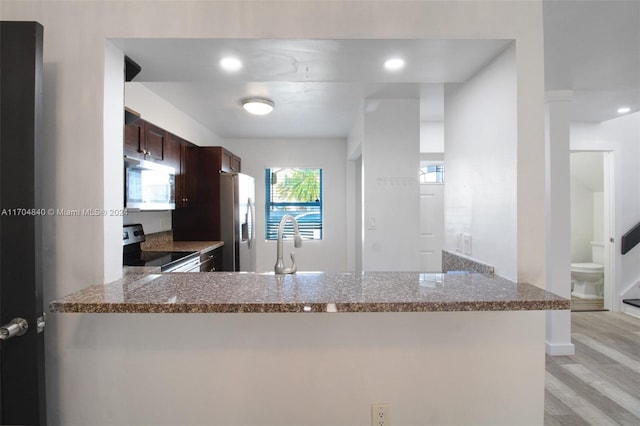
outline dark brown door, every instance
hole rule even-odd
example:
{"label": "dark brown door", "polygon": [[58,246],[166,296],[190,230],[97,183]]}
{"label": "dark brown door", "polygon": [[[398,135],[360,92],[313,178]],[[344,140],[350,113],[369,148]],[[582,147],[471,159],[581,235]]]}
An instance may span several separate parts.
{"label": "dark brown door", "polygon": [[240,157],[236,156],[237,155],[232,155],[232,167],[231,165],[232,172],[236,173],[240,173],[241,171],[241,161]]}
{"label": "dark brown door", "polygon": [[168,135],[166,131],[150,123],[145,122],[144,136],[145,138],[145,150],[146,158],[158,161],[164,160],[164,152],[165,142]]}
{"label": "dark brown door", "polygon": [[233,166],[233,154],[227,150],[221,149],[222,153],[221,162],[221,171],[226,172],[233,172],[232,168]]}
{"label": "dark brown door", "polygon": [[172,134],[168,134],[168,138],[166,139],[164,163],[168,166],[173,167],[175,171],[175,200],[176,208],[181,208],[185,206],[184,185],[184,172],[182,169],[182,162],[183,140],[179,137]]}
{"label": "dark brown door", "polygon": [[42,101],[42,53],[43,27],[36,22],[0,22],[0,271],[0,351],[0,425],[46,425],[44,367],[44,334],[39,229],[43,212],[36,204],[36,147],[41,137]]}
{"label": "dark brown door", "polygon": [[134,158],[144,158],[144,122],[140,119],[132,123],[125,125],[124,132],[124,147],[125,155]]}
{"label": "dark brown door", "polygon": [[183,154],[182,173],[184,177],[184,189],[183,193],[185,200],[185,206],[192,206],[197,203],[198,179],[199,172],[198,167],[198,152],[199,148],[195,145],[188,142],[185,142],[183,146]]}

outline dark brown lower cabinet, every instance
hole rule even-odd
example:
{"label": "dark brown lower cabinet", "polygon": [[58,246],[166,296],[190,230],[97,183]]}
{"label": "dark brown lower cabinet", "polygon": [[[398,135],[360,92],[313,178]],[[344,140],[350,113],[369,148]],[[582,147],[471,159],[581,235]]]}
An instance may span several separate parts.
{"label": "dark brown lower cabinet", "polygon": [[222,247],[217,248],[213,249],[206,252],[202,252],[200,257],[201,267],[200,272],[210,272],[221,271],[223,266]]}

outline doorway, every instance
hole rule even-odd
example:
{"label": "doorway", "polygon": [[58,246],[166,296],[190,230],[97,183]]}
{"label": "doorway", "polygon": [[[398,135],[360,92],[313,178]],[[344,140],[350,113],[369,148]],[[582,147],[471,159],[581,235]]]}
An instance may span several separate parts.
{"label": "doorway", "polygon": [[420,237],[419,242],[420,270],[427,272],[442,272],[442,251],[444,247],[444,154],[422,154],[420,164]]}
{"label": "doorway", "polygon": [[570,154],[571,228],[571,311],[594,311],[611,310],[613,301],[614,281],[613,208],[613,153],[604,151],[575,151]]}

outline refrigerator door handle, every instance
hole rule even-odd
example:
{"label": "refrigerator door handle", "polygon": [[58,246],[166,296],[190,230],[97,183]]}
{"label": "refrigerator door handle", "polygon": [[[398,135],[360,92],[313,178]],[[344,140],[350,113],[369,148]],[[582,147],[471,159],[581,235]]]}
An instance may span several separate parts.
{"label": "refrigerator door handle", "polygon": [[248,208],[250,216],[250,226],[251,228],[249,237],[248,242],[248,247],[251,248],[254,240],[255,240],[255,209],[253,201],[251,197],[249,197],[248,200]]}

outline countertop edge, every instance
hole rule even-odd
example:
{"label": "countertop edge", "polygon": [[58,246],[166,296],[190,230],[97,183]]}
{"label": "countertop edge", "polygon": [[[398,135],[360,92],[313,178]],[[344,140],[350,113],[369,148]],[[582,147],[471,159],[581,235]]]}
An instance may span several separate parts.
{"label": "countertop edge", "polygon": [[471,301],[449,302],[347,303],[262,303],[248,304],[226,303],[169,303],[165,304],[125,303],[72,303],[54,301],[49,306],[51,312],[64,313],[221,313],[367,313],[405,313],[444,312],[493,311],[531,311],[564,310],[570,309],[569,302],[558,300],[551,301],[545,300],[530,300],[532,301],[492,302],[477,302]]}

